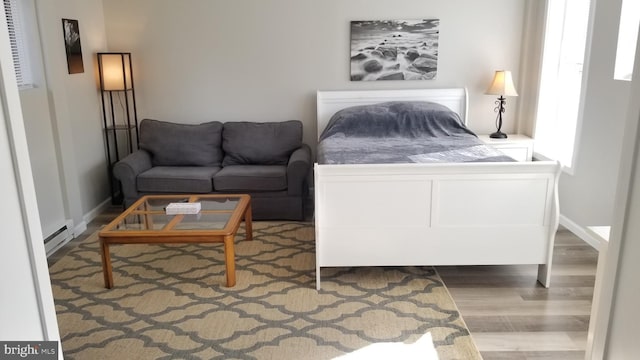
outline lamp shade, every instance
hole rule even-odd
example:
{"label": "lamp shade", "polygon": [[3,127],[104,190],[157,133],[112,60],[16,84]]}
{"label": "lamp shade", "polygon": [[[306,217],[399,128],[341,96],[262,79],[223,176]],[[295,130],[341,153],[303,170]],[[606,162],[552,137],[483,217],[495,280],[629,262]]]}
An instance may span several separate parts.
{"label": "lamp shade", "polygon": [[130,53],[98,53],[98,60],[101,90],[106,91],[122,91],[132,89],[131,68],[131,58]]}
{"label": "lamp shade", "polygon": [[514,86],[511,71],[500,70],[495,72],[495,75],[492,82],[490,86],[485,93],[491,95],[516,96],[518,96]]}

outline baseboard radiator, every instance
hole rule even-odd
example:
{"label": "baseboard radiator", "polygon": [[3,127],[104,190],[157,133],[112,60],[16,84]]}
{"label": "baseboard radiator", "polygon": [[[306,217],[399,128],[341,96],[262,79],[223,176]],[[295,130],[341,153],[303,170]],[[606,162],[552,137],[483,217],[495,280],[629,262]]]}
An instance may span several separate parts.
{"label": "baseboard radiator", "polygon": [[53,233],[44,239],[45,248],[47,256],[50,256],[72,238],[72,234],[67,225],[63,225],[63,226]]}

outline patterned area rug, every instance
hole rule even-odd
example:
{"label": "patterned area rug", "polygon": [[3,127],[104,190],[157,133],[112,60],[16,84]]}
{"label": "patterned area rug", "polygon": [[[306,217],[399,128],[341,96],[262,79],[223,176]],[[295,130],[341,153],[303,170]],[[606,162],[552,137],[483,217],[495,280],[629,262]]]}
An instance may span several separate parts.
{"label": "patterned area rug", "polygon": [[50,270],[65,359],[370,359],[374,358],[423,359],[481,359],[465,325],[441,279],[432,267],[376,267],[323,269],[323,290],[315,291],[313,226],[308,223],[254,222],[254,241],[245,241],[242,230],[236,239],[237,285],[232,288],[225,287],[223,244],[191,245],[115,245],[111,247],[115,287],[110,290],[104,289],[97,234],[91,236],[51,266]]}

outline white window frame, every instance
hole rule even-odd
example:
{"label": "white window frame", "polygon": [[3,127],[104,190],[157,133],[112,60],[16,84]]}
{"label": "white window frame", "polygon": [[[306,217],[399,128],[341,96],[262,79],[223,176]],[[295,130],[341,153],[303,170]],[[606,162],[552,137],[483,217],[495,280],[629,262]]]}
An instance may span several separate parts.
{"label": "white window frame", "polygon": [[[558,30],[558,9],[565,9],[567,0],[547,0],[546,4],[545,25],[543,40],[543,51],[540,78],[540,87],[538,95],[538,103],[536,111],[536,119],[534,133],[535,142],[534,157],[545,160],[560,160],[558,154],[540,145],[544,141],[556,142],[561,141],[568,141],[565,139],[554,139],[550,134],[546,135],[540,131],[555,131],[556,127],[547,122],[552,117],[547,114],[552,113],[556,119],[558,104],[563,101],[563,94],[554,94],[557,76],[555,76],[560,64],[561,40],[553,36]],[[587,71],[582,71],[580,93],[578,97],[577,117],[573,134],[573,142],[571,160],[562,162],[562,170],[569,174],[573,174],[575,167],[576,159],[579,149],[579,142],[582,126],[587,84]],[[595,10],[595,0],[590,0],[586,32],[586,39],[582,66],[583,70],[589,68],[590,48]],[[554,79],[549,85],[548,81],[550,77]],[[553,110],[545,109],[544,106],[553,108]],[[546,130],[543,125],[549,126]],[[564,14],[562,19],[564,23]]]}
{"label": "white window frame", "polygon": [[631,81],[632,79],[637,42],[640,20],[640,2],[637,0],[622,0],[621,9],[620,21],[618,33],[617,46],[614,74],[614,80]]}

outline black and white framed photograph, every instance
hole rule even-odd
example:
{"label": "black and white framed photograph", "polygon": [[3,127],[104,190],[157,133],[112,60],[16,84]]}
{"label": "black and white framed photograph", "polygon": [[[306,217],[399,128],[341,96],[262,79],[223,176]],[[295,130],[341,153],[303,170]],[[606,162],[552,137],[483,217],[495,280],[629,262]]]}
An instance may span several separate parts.
{"label": "black and white framed photograph", "polygon": [[80,35],[78,20],[66,19],[62,19],[63,30],[68,69],[68,74],[82,73],[84,72]]}
{"label": "black and white framed photograph", "polygon": [[351,21],[351,81],[398,80],[430,80],[436,78],[437,70],[439,35],[439,19],[424,19],[420,20],[387,20],[365,21]]}

